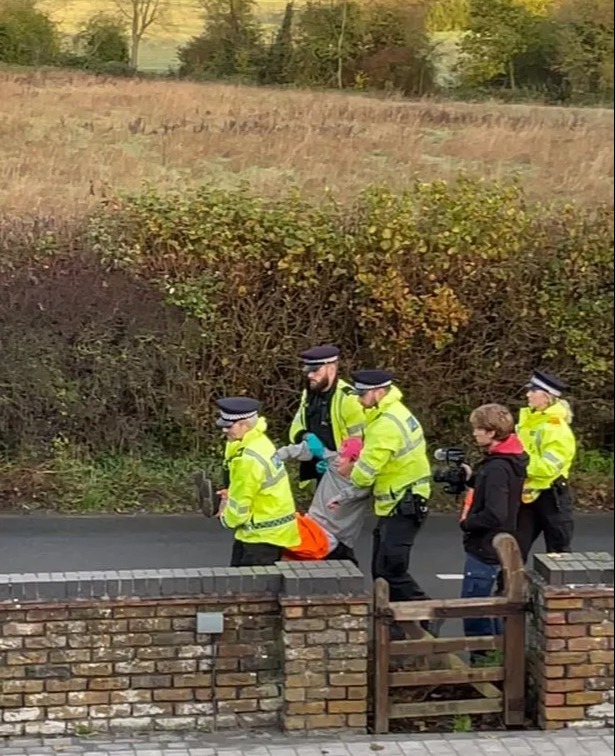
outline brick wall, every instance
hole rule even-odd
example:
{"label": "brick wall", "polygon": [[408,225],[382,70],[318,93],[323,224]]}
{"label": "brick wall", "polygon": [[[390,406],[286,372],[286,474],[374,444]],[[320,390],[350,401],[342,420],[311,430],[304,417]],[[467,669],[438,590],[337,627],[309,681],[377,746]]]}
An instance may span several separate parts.
{"label": "brick wall", "polygon": [[534,572],[530,574],[531,594],[531,609],[528,653],[529,687],[538,724],[542,729],[559,729],[564,727],[613,726],[614,628],[613,557],[608,554],[537,555],[534,560]]}
{"label": "brick wall", "polygon": [[82,733],[115,730],[214,730],[243,727],[281,727],[287,729],[364,729],[366,725],[367,680],[366,673],[368,602],[361,573],[348,563],[290,564],[261,568],[0,576],[0,735]]}

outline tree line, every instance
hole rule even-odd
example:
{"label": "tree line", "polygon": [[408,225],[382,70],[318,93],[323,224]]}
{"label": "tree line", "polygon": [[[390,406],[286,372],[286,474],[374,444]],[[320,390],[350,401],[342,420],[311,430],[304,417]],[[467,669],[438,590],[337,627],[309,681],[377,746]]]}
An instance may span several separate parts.
{"label": "tree line", "polygon": [[[398,91],[406,96],[423,96],[441,91],[443,85],[436,74],[442,55],[442,33],[456,46],[453,86],[460,94],[503,92],[517,97],[529,92],[564,101],[577,98],[605,101],[613,98],[614,13],[612,0],[320,0],[288,1],[276,29],[263,25],[257,0],[200,0],[203,13],[203,31],[178,49],[178,75],[197,79],[234,81],[262,85]],[[33,0],[0,0],[0,61],[25,65],[60,64],[125,73],[137,68],[140,43],[153,27],[164,22],[169,0],[113,0],[114,12],[93,16],[73,38],[71,49],[63,48],[56,26]]]}

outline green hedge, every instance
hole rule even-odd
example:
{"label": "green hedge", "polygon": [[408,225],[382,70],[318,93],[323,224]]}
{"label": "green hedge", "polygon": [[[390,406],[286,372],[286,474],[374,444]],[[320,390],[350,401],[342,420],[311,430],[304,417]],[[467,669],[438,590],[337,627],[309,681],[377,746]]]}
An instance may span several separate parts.
{"label": "green hedge", "polygon": [[294,194],[270,202],[244,192],[213,189],[161,195],[152,190],[107,202],[93,218],[71,223],[7,219],[0,226],[0,443],[7,460],[52,458],[58,442],[93,456],[151,453],[212,457],[218,440],[212,425],[214,398],[222,393],[248,393],[262,398],[276,434],[282,434],[296,405],[301,378],[296,354],[308,344],[333,341],[344,349],[344,367],[380,365],[393,370],[433,444],[465,441],[469,409],[487,400],[502,401],[515,408],[524,400],[521,388],[533,366],[544,365],[571,383],[578,434],[589,449],[613,445],[613,225],[611,208],[551,207],[528,203],[519,187],[488,184],[461,179],[454,185],[417,183],[401,195],[373,187],[352,207],[341,206],[329,195],[317,206]]}

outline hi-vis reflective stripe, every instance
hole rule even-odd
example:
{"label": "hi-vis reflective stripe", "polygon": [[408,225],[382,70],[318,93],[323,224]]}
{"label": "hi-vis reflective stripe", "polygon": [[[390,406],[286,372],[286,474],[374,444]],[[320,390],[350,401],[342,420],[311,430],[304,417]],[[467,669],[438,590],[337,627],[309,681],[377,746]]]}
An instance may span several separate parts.
{"label": "hi-vis reflective stripe", "polygon": [[389,413],[388,413],[383,413],[382,417],[385,417],[393,421],[402,434],[404,441],[404,446],[392,456],[396,459],[403,456],[418,447],[423,442],[423,436],[421,432],[416,440],[412,440],[405,425],[394,415]]}
{"label": "hi-vis reflective stripe", "polygon": [[250,449],[245,449],[244,454],[245,456],[249,456],[257,460],[263,467],[266,473],[266,477],[261,489],[264,489],[272,487],[281,481],[285,477],[286,473],[285,469],[282,465],[279,470],[274,473],[271,472],[271,463],[268,463],[266,459],[256,452]]}
{"label": "hi-vis reflective stripe", "polygon": [[400,493],[391,492],[387,494],[375,495],[373,499],[377,502],[393,503],[400,500],[407,489],[412,491],[416,486],[425,485],[431,483],[431,477],[427,476],[424,476],[410,483],[409,486]]}
{"label": "hi-vis reflective stripe", "polygon": [[363,471],[366,475],[373,476],[377,475],[377,470],[365,462],[361,458],[356,462],[356,466]]}
{"label": "hi-vis reflective stripe", "polygon": [[283,525],[293,522],[297,518],[294,512],[282,517],[257,523],[252,522],[245,525],[241,526],[244,530],[260,530],[277,527]]}
{"label": "hi-vis reflective stripe", "polygon": [[227,503],[228,508],[233,511],[236,515],[241,516],[247,515],[250,513],[251,509],[250,505],[241,505],[236,499],[230,498]]}
{"label": "hi-vis reflective stripe", "polygon": [[353,436],[362,434],[363,429],[363,425],[353,425],[355,426],[350,426],[347,428],[347,432],[349,436]]}
{"label": "hi-vis reflective stripe", "polygon": [[552,453],[547,451],[542,454],[542,458],[546,460],[555,464],[558,470],[564,468],[564,463],[559,457]]}

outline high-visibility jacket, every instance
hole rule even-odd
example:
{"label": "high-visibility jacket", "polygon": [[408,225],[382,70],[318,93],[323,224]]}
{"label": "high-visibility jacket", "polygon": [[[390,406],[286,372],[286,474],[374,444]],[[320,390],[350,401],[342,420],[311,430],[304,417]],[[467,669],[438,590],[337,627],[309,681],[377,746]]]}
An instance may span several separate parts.
{"label": "high-visibility jacket", "polygon": [[352,471],[351,482],[358,488],[373,487],[375,513],[379,516],[389,516],[408,489],[428,500],[431,492],[431,472],[422,427],[410,411],[402,402],[402,393],[393,386],[377,407],[366,411],[366,422],[363,450]]}
{"label": "high-visibility jacket", "polygon": [[568,479],[572,463],[576,453],[576,439],[567,421],[568,411],[563,404],[556,402],[544,410],[539,411],[528,408],[521,409],[517,429],[517,434],[530,458],[522,495],[522,503],[531,503],[545,490],[550,488],[557,479],[561,477]]}
{"label": "high-visibility jacket", "polygon": [[228,500],[222,511],[220,519],[224,526],[234,530],[236,539],[248,543],[265,543],[289,549],[299,544],[300,538],[296,518],[294,500],[288,475],[283,463],[277,458],[275,446],[266,435],[267,423],[262,417],[257,423],[240,441],[227,442],[225,450],[225,463],[228,468],[229,477]]}
{"label": "high-visibility jacket", "polygon": [[[330,409],[332,429],[336,447],[333,451],[338,449],[345,438],[356,436],[361,436],[364,430],[365,418],[364,410],[352,388],[349,384],[339,378],[332,396]],[[297,443],[301,440],[301,436],[307,429],[307,422],[306,413],[308,401],[308,392],[304,390],[301,396],[300,405],[293,419],[289,434],[291,443]]]}

